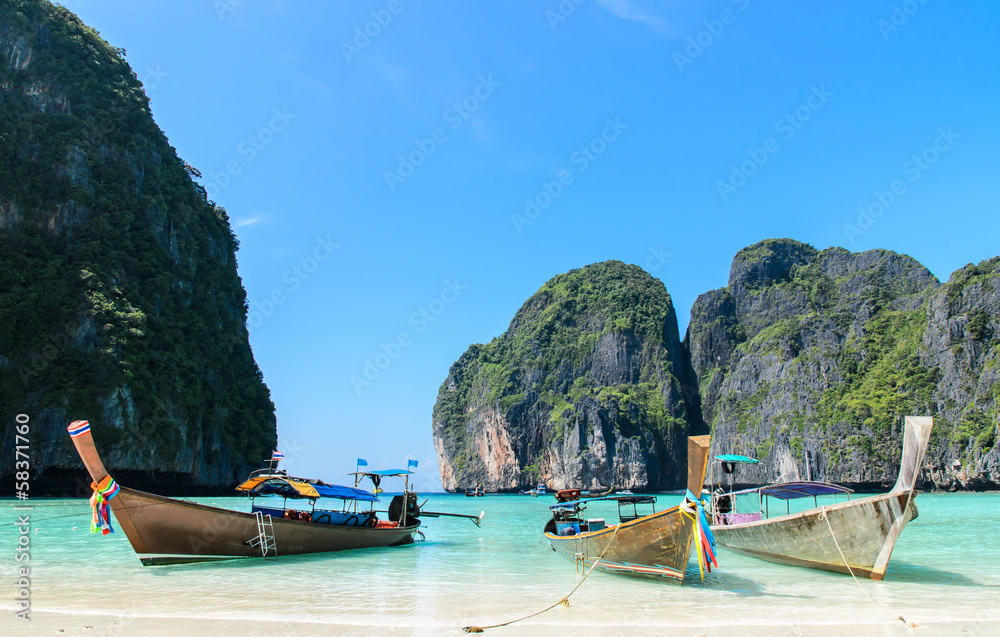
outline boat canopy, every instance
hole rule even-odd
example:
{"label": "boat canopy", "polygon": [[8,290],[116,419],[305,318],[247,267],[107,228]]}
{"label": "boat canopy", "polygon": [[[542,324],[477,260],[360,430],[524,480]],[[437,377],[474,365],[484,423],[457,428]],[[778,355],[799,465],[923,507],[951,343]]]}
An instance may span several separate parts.
{"label": "boat canopy", "polygon": [[758,464],[759,460],[740,455],[730,454],[720,455],[714,457],[723,462],[735,463]]}
{"label": "boat canopy", "polygon": [[655,496],[637,495],[632,496],[609,496],[603,497],[587,498],[555,504],[550,506],[550,510],[555,511],[561,509],[576,509],[582,504],[597,501],[616,501],[620,504],[651,504],[656,502]]}
{"label": "boat canopy", "polygon": [[367,471],[351,473],[348,475],[365,476],[394,477],[398,477],[406,475],[412,475],[413,471],[394,469],[390,470]]}
{"label": "boat canopy", "polygon": [[290,498],[300,498],[317,499],[323,497],[374,502],[379,502],[378,498],[370,492],[358,488],[340,485],[329,485],[318,481],[311,481],[283,476],[267,475],[254,476],[235,488],[239,491],[245,492],[252,496],[269,495],[277,495]]}
{"label": "boat canopy", "polygon": [[784,500],[788,500],[813,496],[848,493],[853,493],[852,489],[838,485],[824,482],[813,482],[801,481],[775,484],[735,492],[731,495],[758,492],[762,495],[769,496]]}

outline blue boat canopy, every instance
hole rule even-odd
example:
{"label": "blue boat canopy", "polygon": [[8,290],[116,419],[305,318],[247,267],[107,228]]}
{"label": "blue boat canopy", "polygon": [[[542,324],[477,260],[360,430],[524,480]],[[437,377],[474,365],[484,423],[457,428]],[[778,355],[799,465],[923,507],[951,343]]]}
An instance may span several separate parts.
{"label": "blue boat canopy", "polygon": [[759,463],[759,460],[740,455],[728,454],[715,456],[716,459],[724,462],[737,463],[755,464]]}
{"label": "blue boat canopy", "polygon": [[374,502],[380,501],[375,495],[368,491],[358,488],[342,485],[315,485],[316,491],[322,496],[342,499],[347,500],[356,500]]}
{"label": "blue boat canopy", "polygon": [[834,484],[822,482],[790,482],[765,486],[758,489],[761,494],[785,500],[795,499],[804,497],[846,493],[852,493],[853,489]]}
{"label": "blue boat canopy", "polygon": [[252,496],[279,495],[287,498],[308,499],[314,500],[323,497],[360,501],[379,502],[378,498],[372,493],[358,488],[340,485],[330,485],[317,480],[309,480],[274,474],[270,475],[265,475],[254,476],[238,486],[237,490],[244,492]]}

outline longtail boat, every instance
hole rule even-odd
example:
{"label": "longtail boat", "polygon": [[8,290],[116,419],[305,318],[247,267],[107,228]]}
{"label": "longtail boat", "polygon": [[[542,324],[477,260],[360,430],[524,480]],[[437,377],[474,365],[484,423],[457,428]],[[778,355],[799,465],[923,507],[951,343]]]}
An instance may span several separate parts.
{"label": "longtail boat", "polygon": [[[274,468],[278,454],[273,455],[269,468],[255,472],[236,489],[250,497],[251,512],[235,511],[152,494],[117,485],[104,466],[94,444],[88,421],[75,421],[67,427],[73,443],[92,479],[93,531],[113,532],[109,508],[143,565],[163,565],[231,559],[319,553],[361,548],[394,546],[412,543],[421,525],[420,517],[466,517],[479,525],[480,517],[422,511],[416,502],[417,494],[409,490],[409,470],[355,472],[355,486],[331,485],[318,480],[296,478]],[[403,479],[403,494],[394,496],[386,512],[374,511],[377,495],[357,487],[361,479],[370,477],[377,486],[383,476]],[[258,506],[256,497],[269,495],[283,497],[282,506]],[[315,508],[319,498],[340,502],[337,508]],[[311,505],[309,510],[287,507],[288,499]]]}
{"label": "longtail boat", "polygon": [[[906,417],[902,457],[896,483],[889,493],[850,500],[851,489],[824,482],[787,482],[738,491],[722,492],[717,490],[712,499],[713,533],[718,544],[734,552],[777,563],[820,569],[881,580],[884,575],[895,543],[906,524],[917,516],[915,486],[929,439],[933,422],[931,417]],[[805,511],[769,517],[768,497],[780,500],[788,501],[812,496],[814,507]],[[718,460],[729,464],[726,471],[731,472],[736,464],[757,461],[739,456],[717,456]],[[845,494],[848,500],[819,506],[815,496]],[[738,512],[736,504],[741,495],[744,502],[750,500],[752,511]]]}
{"label": "longtail boat", "polygon": [[[629,575],[671,579],[683,582],[693,539],[698,538],[697,546],[702,577],[715,561],[708,521],[700,499],[709,450],[710,436],[688,437],[688,459],[687,492],[681,503],[663,511],[641,514],[638,507],[654,507],[656,500],[655,496],[638,495],[572,499],[579,491],[557,493],[559,503],[550,507],[554,517],[546,523],[545,534],[553,550],[566,558],[603,571]],[[604,519],[586,519],[582,514],[588,503],[597,501],[616,501],[619,508],[619,523],[606,526]]]}

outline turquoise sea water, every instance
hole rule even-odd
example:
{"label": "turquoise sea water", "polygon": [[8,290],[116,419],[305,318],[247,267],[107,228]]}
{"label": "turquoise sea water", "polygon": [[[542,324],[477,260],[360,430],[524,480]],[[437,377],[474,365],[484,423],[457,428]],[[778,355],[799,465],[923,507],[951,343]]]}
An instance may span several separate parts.
{"label": "turquoise sea water", "polygon": [[[259,618],[365,627],[405,627],[412,634],[459,634],[462,626],[502,623],[540,610],[564,597],[580,581],[574,565],[553,553],[542,534],[552,497],[430,495],[425,509],[486,515],[481,530],[463,519],[424,519],[425,540],[409,546],[294,557],[165,567],[142,567],[122,532],[103,537],[89,533],[87,501],[37,498],[31,501],[31,589],[33,609],[73,613],[210,618]],[[649,581],[595,571],[571,598],[569,608],[559,607],[519,625],[525,627],[606,626],[610,627],[629,626],[648,631],[660,627],[691,626],[706,630],[714,626],[832,625],[865,623],[898,627],[897,614],[921,625],[969,620],[1000,620],[1000,494],[921,494],[917,500],[921,516],[904,529],[883,582],[861,580],[861,586],[886,612],[878,611],[849,576],[772,564],[719,550],[719,568],[701,581],[694,559],[689,564],[686,584]],[[4,514],[0,537],[3,586],[8,592],[0,606],[10,608],[17,578],[14,557],[18,534],[12,523],[14,500],[0,501]],[[201,498],[207,504],[246,510],[246,498]],[[587,515],[615,520],[613,504],[593,503]],[[673,505],[680,496],[660,495],[657,510]]]}

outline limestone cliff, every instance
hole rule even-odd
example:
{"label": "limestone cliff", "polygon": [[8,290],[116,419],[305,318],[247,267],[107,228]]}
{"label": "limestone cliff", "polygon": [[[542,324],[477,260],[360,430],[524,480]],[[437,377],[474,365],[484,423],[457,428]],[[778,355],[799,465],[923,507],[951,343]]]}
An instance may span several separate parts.
{"label": "limestone cliff", "polygon": [[543,480],[550,488],[612,486],[655,490],[681,487],[686,469],[686,436],[703,430],[689,363],[681,346],[672,302],[663,284],[635,266],[611,260],[571,271],[551,279],[519,309],[506,332],[486,345],[472,345],[452,367],[440,389],[433,415],[433,431],[444,487],[450,491],[484,484],[487,489],[506,490],[526,489]]}
{"label": "limestone cliff", "polygon": [[[31,418],[32,462],[36,489],[76,489],[70,477],[81,475],[79,462],[64,431],[69,419],[89,418],[107,464],[134,486],[228,485],[256,466],[276,442],[274,409],[247,341],[245,293],[235,268],[236,241],[224,210],[207,201],[204,190],[190,178],[198,172],[181,161],[153,120],[142,86],[125,60],[125,52],[112,47],[65,8],[39,0],[10,0],[0,3],[0,326],[0,408],[6,449],[12,449],[14,414],[25,413]],[[13,454],[0,456],[0,476],[13,472]]]}
{"label": "limestone cliff", "polygon": [[701,295],[694,305],[685,342],[698,378],[704,418],[712,427],[714,451],[753,455],[765,462],[762,469],[741,474],[749,481],[807,478],[881,487],[894,481],[904,415],[934,415],[935,430],[928,458],[929,476],[938,486],[995,487],[1000,478],[995,442],[997,425],[998,293],[1000,284],[996,259],[962,269],[943,286],[914,259],[881,249],[856,254],[837,247],[821,251],[792,240],[767,240],[738,252],[733,262],[728,287]]}
{"label": "limestone cliff", "polygon": [[947,488],[1000,489],[1000,449],[997,444],[1000,415],[1000,256],[976,265],[970,264],[952,274],[949,280],[931,298],[926,311],[927,324],[920,353],[921,363],[940,371],[940,379],[933,391],[936,422],[930,450],[931,478],[937,486]]}

